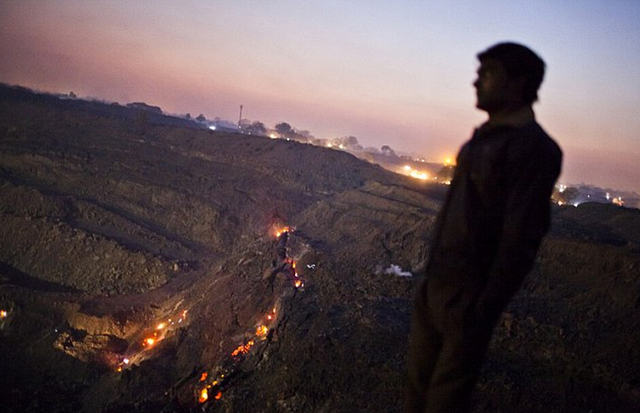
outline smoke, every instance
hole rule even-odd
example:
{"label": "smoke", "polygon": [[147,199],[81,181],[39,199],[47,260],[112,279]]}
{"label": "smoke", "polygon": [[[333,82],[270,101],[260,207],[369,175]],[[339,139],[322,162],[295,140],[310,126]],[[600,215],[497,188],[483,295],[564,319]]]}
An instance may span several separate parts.
{"label": "smoke", "polygon": [[408,271],[402,271],[401,267],[399,265],[391,264],[390,267],[384,270],[384,274],[395,275],[402,277],[411,277],[412,273]]}

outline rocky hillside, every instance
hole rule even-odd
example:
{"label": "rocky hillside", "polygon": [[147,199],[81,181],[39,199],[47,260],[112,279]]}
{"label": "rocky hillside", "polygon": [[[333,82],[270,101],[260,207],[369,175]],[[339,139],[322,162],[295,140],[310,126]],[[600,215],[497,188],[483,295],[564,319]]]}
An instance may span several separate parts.
{"label": "rocky hillside", "polygon": [[[447,187],[420,183],[391,173],[339,151],[280,140],[202,130],[157,114],[143,116],[132,108],[56,98],[4,86],[0,90],[0,328],[0,398],[10,411],[89,412],[400,412],[411,297],[419,280],[398,274],[419,268],[428,248],[431,225]],[[554,210],[554,230],[543,246],[537,267],[506,313],[493,341],[476,396],[476,412],[540,412],[590,411],[635,412],[640,408],[640,335],[633,333],[640,328],[640,211],[604,205],[585,204]]]}

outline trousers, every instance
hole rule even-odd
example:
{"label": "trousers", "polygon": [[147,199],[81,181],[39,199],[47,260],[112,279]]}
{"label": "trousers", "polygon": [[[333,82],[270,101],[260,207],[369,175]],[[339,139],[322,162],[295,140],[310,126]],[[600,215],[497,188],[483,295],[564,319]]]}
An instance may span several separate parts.
{"label": "trousers", "polygon": [[485,319],[476,314],[475,307],[481,289],[473,283],[455,282],[450,280],[428,279],[421,284],[415,297],[409,339],[408,370],[405,394],[405,413],[464,413],[469,411],[472,393],[476,384],[491,337],[499,316]]}

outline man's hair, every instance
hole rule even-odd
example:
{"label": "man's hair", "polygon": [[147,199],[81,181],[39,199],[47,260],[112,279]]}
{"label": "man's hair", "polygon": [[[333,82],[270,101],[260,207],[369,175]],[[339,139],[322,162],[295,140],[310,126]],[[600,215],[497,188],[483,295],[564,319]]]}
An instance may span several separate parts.
{"label": "man's hair", "polygon": [[494,59],[502,63],[509,78],[523,78],[525,81],[523,89],[523,99],[530,104],[536,101],[538,98],[537,92],[543,80],[545,71],[545,63],[535,52],[524,46],[516,43],[506,42],[497,44],[478,54],[477,57],[480,63],[487,59]]}

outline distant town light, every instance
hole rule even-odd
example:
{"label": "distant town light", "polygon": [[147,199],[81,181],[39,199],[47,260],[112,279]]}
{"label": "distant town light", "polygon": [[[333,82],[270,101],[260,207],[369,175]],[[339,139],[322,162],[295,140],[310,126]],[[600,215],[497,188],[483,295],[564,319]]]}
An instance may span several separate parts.
{"label": "distant town light", "polygon": [[428,174],[424,172],[420,172],[420,171],[415,170],[411,172],[411,176],[415,178],[423,180],[427,180],[428,178]]}
{"label": "distant town light", "polygon": [[209,129],[214,131],[216,130],[216,126],[215,125],[211,125],[210,127],[209,125]]}

